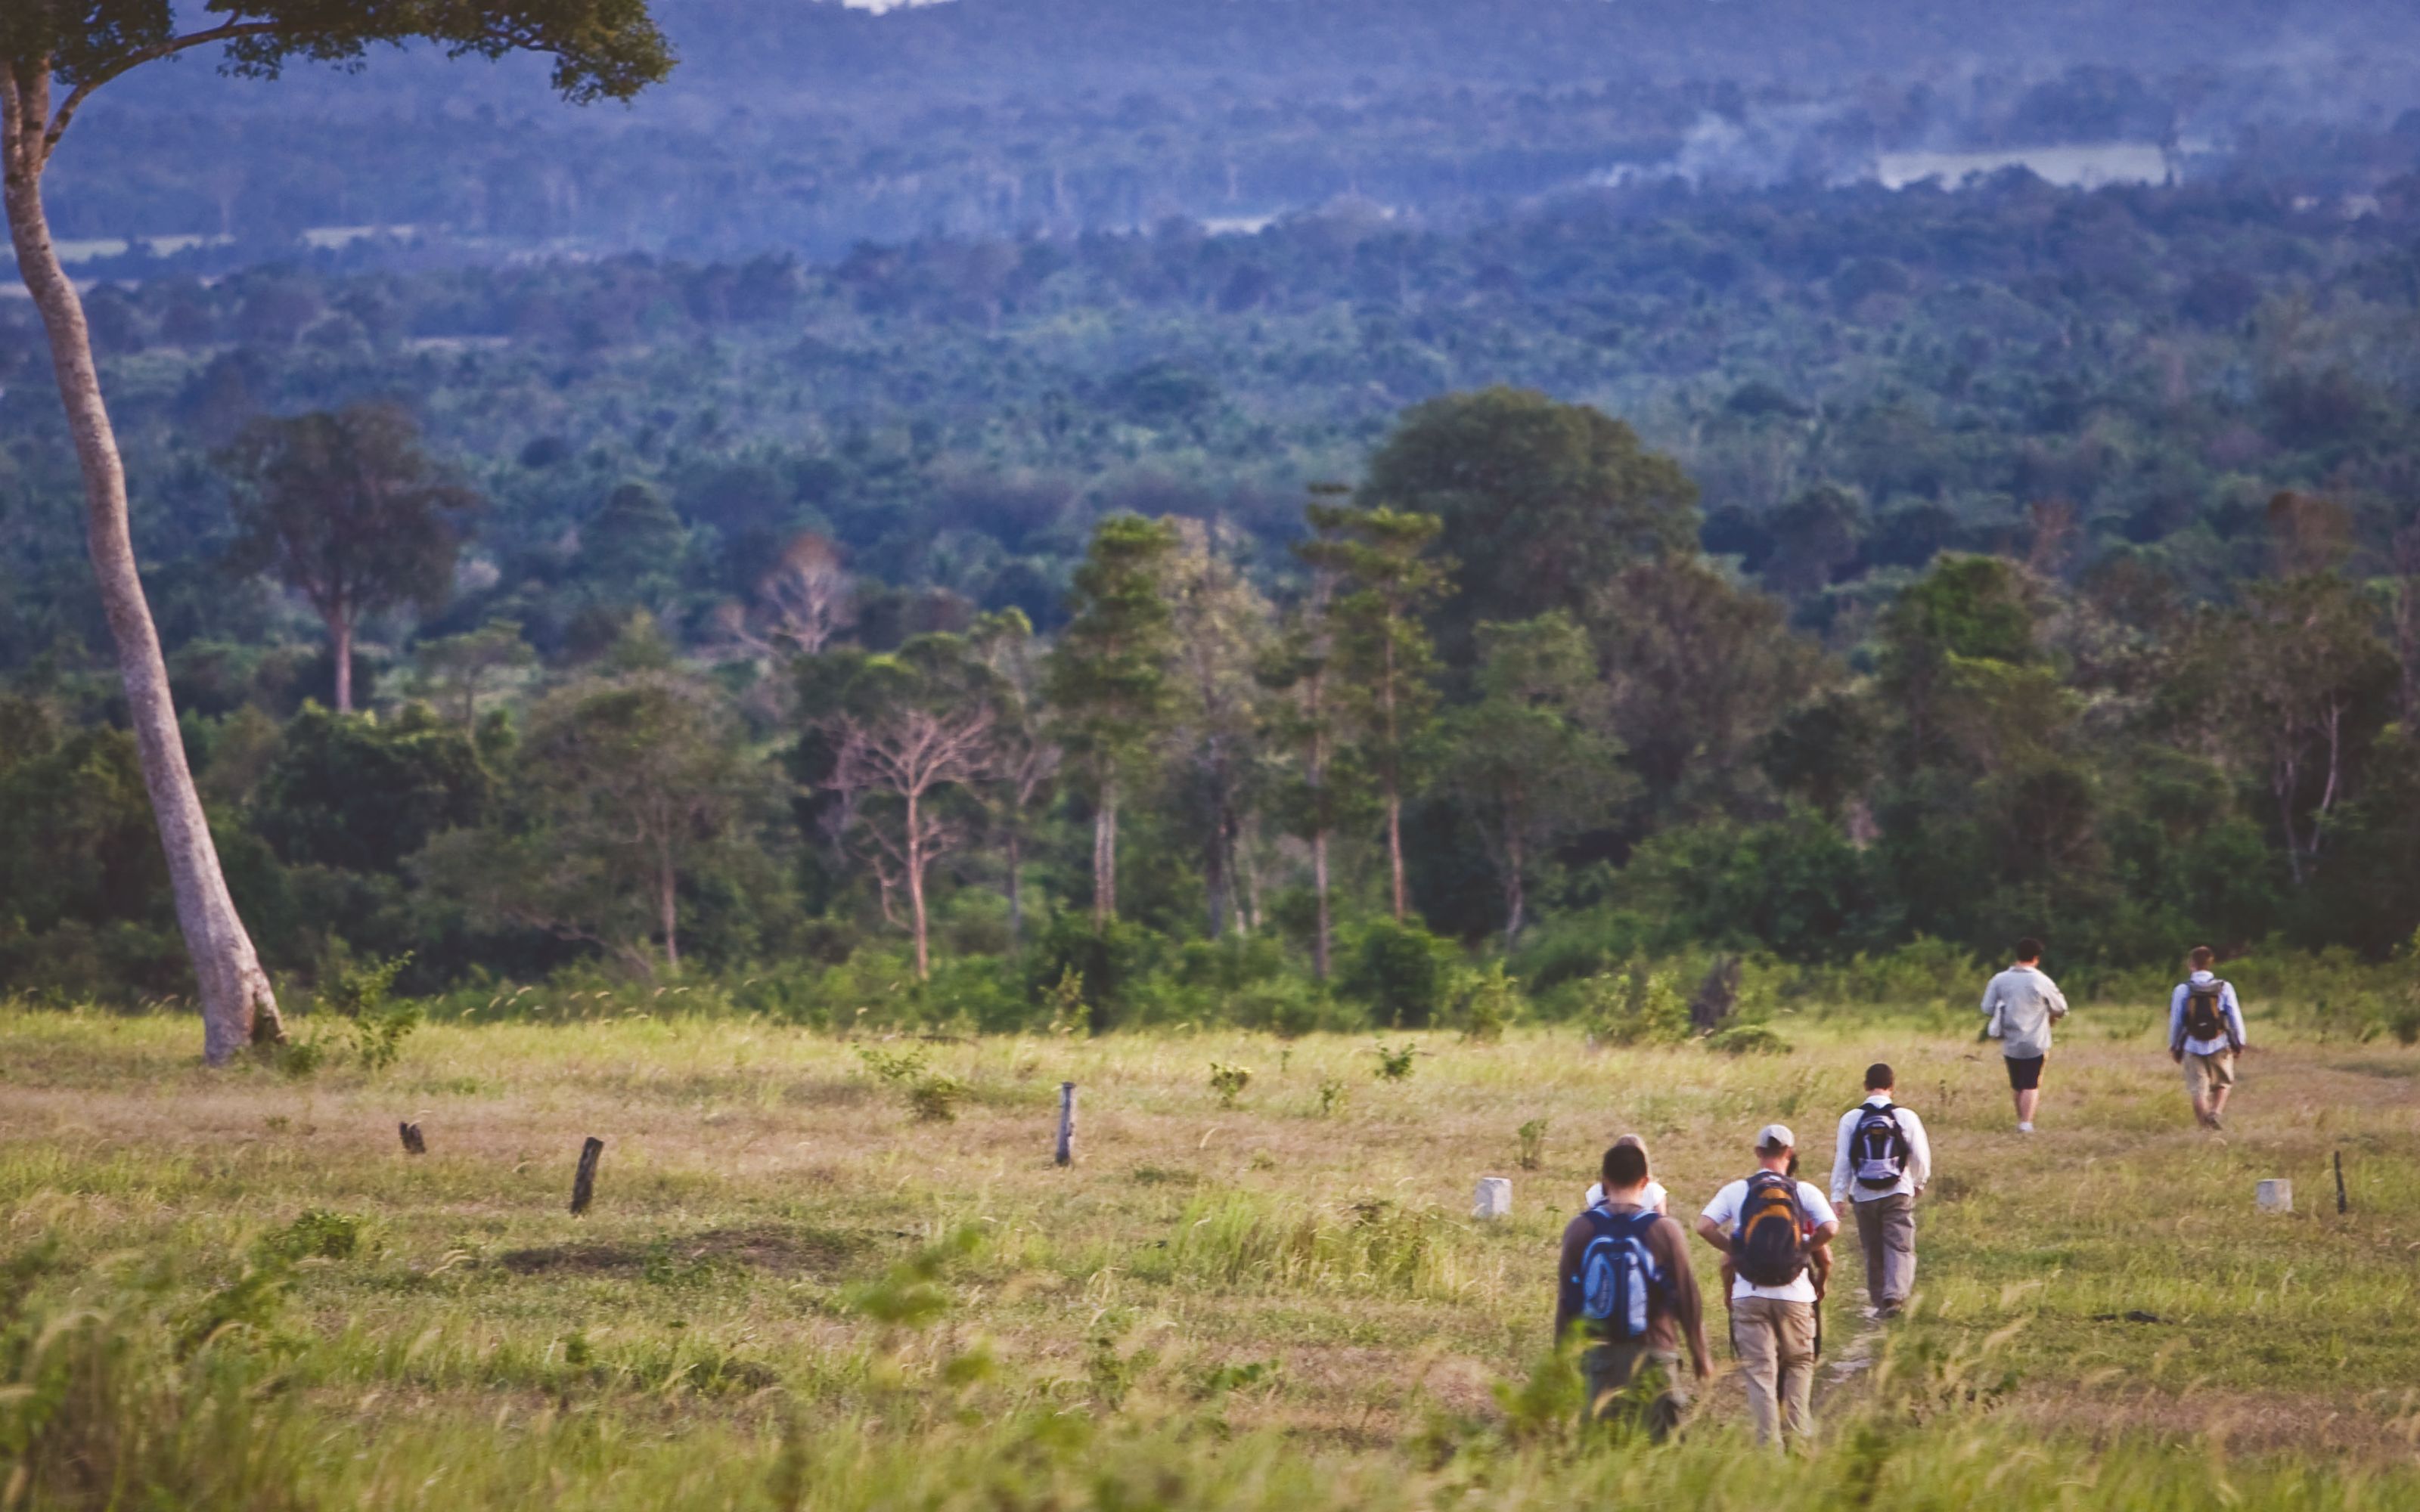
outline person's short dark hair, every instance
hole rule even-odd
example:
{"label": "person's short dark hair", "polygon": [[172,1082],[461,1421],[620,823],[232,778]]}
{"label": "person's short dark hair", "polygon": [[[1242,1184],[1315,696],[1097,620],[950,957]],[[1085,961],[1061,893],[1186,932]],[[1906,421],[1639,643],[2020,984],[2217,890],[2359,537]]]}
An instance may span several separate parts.
{"label": "person's short dark hair", "polygon": [[1876,1062],[1870,1065],[1865,1074],[1865,1088],[1869,1091],[1892,1089],[1895,1086],[1895,1075],[1892,1067],[1886,1063]]}
{"label": "person's short dark hair", "polygon": [[2207,946],[2195,946],[2188,954],[2188,964],[2193,970],[2207,970],[2213,964],[2215,958],[2213,949]]}
{"label": "person's short dark hair", "polygon": [[1646,1152],[1637,1146],[1617,1144],[1606,1150],[1603,1159],[1601,1174],[1604,1186],[1608,1191],[1638,1187],[1649,1179],[1650,1167]]}
{"label": "person's short dark hair", "polygon": [[2031,962],[2040,960],[2045,948],[2039,939],[2028,936],[2020,939],[2015,946],[2014,959],[2019,962]]}

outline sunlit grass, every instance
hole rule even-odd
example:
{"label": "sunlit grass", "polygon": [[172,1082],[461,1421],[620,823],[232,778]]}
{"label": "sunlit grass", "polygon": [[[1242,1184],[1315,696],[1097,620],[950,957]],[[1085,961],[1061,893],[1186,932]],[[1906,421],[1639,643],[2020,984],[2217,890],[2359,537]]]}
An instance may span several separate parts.
{"label": "sunlit grass", "polygon": [[[2388,1044],[2288,1043],[2253,1057],[2224,1138],[2195,1132],[2155,1034],[2074,1033],[2055,1057],[2039,1136],[2016,1135],[1993,1050],[1961,1038],[1801,1016],[1790,1057],[1585,1050],[1575,1032],[1529,1030],[1485,1049],[1430,1035],[1408,1082],[1381,1082],[1367,1039],[1202,1034],[900,1043],[971,1088],[954,1121],[923,1122],[843,1041],[735,1017],[428,1026],[384,1074],[199,1069],[185,1020],[0,1011],[0,1245],[50,1257],[15,1288],[22,1339],[89,1308],[132,1350],[86,1405],[178,1426],[125,1464],[147,1475],[189,1449],[271,1466],[302,1502],[332,1506],[723,1505],[897,1505],[1434,1506],[1481,1494],[1489,1505],[1836,1506],[1869,1483],[1883,1505],[2415,1505],[2420,1199],[2405,1178],[2420,1053]],[[1497,1384],[1528,1381],[1544,1348],[1555,1239],[1614,1134],[1641,1132],[1683,1214],[1744,1169],[1754,1128],[1776,1117],[1796,1126],[1822,1180],[1834,1121],[1881,1055],[1934,1132],[1942,1180],[1921,1211],[1918,1316],[1819,1398],[1828,1435],[1820,1473],[1791,1481],[1734,1475],[1736,1388],[1719,1385],[1682,1449],[1598,1458],[1497,1404]],[[161,1342],[241,1283],[265,1240],[316,1209],[358,1222],[350,1256],[302,1260],[267,1313],[194,1354]],[[608,1141],[597,1208],[583,1220],[564,1211],[581,1138]],[[1049,1164],[1059,1081],[1080,1086],[1078,1165]],[[1478,1176],[1514,1178],[1513,1217],[1487,1226],[1466,1216]],[[1830,1350],[1870,1350],[1844,1283],[1830,1313]],[[2297,1183],[2293,1216],[2256,1214],[2252,1184],[2277,1176]],[[238,1505],[240,1478],[179,1484],[188,1505]],[[1545,1119],[1543,1169],[1516,1169],[1519,1127]],[[1233,1108],[1209,1085],[1213,1061],[1253,1070]],[[922,1282],[907,1262],[958,1233],[970,1237]],[[420,1121],[431,1153],[406,1157],[395,1129]],[[2350,1211],[2335,1212],[2331,1158],[2342,1151]],[[919,1286],[912,1323],[883,1309]]]}

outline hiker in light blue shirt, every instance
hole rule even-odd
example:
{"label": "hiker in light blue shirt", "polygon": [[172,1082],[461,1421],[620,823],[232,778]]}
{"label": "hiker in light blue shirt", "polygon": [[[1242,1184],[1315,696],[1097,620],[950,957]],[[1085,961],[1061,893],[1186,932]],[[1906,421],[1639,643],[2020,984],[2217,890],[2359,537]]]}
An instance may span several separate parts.
{"label": "hiker in light blue shirt", "polygon": [[2039,940],[2029,937],[2018,941],[2012,966],[1995,976],[1986,987],[1980,1009],[1989,1021],[1987,1036],[2001,1040],[2020,1133],[2033,1134],[2043,1065],[2052,1043],[2052,1026],[2069,1012],[2068,1003],[2055,982],[2039,967],[2043,947]]}

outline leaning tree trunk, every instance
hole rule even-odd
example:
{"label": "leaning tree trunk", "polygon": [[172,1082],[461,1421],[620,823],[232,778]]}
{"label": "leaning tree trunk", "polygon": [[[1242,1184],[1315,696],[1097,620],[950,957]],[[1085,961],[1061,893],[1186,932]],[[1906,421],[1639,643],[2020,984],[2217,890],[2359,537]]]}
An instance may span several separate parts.
{"label": "leaning tree trunk", "polygon": [[273,991],[231,898],[186,758],[161,647],[132,548],[124,470],[98,378],[81,299],[55,255],[40,195],[39,169],[28,162],[39,146],[23,140],[23,121],[41,119],[41,111],[9,93],[7,127],[5,204],[21,275],[43,319],[84,481],[87,544],[116,657],[148,797],[163,845],[178,921],[196,977],[209,1062],[222,1064],[249,1042],[285,1038]]}

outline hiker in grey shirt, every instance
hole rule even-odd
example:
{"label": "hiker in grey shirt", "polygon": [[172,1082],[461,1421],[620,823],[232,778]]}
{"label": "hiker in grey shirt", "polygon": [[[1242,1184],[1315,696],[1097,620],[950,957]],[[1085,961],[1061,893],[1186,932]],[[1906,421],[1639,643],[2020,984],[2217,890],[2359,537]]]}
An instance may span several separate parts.
{"label": "hiker in grey shirt", "polygon": [[2052,1042],[2052,1026],[2069,1012],[2069,1005],[2054,981],[2039,969],[2042,945],[2029,936],[2017,942],[2014,964],[1993,979],[1982,995],[1981,1011],[1989,1018],[1988,1036],[2001,1040],[2020,1132],[2031,1134],[2039,1103],[2041,1070]]}

